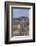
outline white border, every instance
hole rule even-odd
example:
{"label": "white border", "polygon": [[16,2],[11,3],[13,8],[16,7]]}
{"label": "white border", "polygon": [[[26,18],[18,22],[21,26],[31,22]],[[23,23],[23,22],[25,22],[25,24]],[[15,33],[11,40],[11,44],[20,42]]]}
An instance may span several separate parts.
{"label": "white border", "polygon": [[[10,19],[9,24],[9,36],[10,40],[9,38],[10,41],[21,40],[29,40],[30,38],[30,41],[33,37],[32,38],[33,32],[33,27],[32,29],[33,25],[33,22],[32,24],[33,18],[33,7],[32,6],[20,5],[22,6],[18,5],[10,5],[9,8],[9,19],[10,17],[9,21]],[[11,37],[11,7],[24,7],[31,8],[29,11],[29,23],[30,21],[29,30],[29,36],[20,36],[16,37],[18,36]]]}

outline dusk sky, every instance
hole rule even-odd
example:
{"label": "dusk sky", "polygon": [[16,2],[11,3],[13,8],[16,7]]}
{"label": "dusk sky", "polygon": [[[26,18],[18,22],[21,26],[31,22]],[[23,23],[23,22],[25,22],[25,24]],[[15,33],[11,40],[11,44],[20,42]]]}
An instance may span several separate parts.
{"label": "dusk sky", "polygon": [[13,8],[13,18],[18,18],[22,16],[29,16],[29,9],[19,9]]}

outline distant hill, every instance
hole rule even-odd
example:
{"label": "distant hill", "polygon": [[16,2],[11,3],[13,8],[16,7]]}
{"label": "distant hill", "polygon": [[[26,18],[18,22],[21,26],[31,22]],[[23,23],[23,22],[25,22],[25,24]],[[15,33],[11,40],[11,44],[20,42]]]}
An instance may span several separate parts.
{"label": "distant hill", "polygon": [[13,18],[13,20],[20,20],[25,19],[29,19],[29,18],[24,16],[23,18],[23,16],[18,18]]}
{"label": "distant hill", "polygon": [[20,21],[24,19],[26,22],[26,20],[29,21],[29,18],[24,16],[23,18],[23,16],[18,18],[13,18],[13,23],[19,22]]}

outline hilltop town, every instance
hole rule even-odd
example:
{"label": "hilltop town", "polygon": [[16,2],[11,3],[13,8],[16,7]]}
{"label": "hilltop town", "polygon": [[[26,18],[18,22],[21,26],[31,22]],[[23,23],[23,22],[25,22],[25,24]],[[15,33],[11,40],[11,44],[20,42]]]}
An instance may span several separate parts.
{"label": "hilltop town", "polygon": [[13,18],[13,36],[28,36],[29,34],[29,17],[27,17],[23,16],[25,17]]}

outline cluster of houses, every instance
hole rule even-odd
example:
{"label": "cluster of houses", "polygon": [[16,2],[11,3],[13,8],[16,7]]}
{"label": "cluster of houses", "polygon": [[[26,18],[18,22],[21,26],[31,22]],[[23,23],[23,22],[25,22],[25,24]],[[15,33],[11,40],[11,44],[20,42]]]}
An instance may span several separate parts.
{"label": "cluster of houses", "polygon": [[29,17],[27,17],[23,16],[25,17],[13,18],[13,36],[28,36],[29,34]]}

